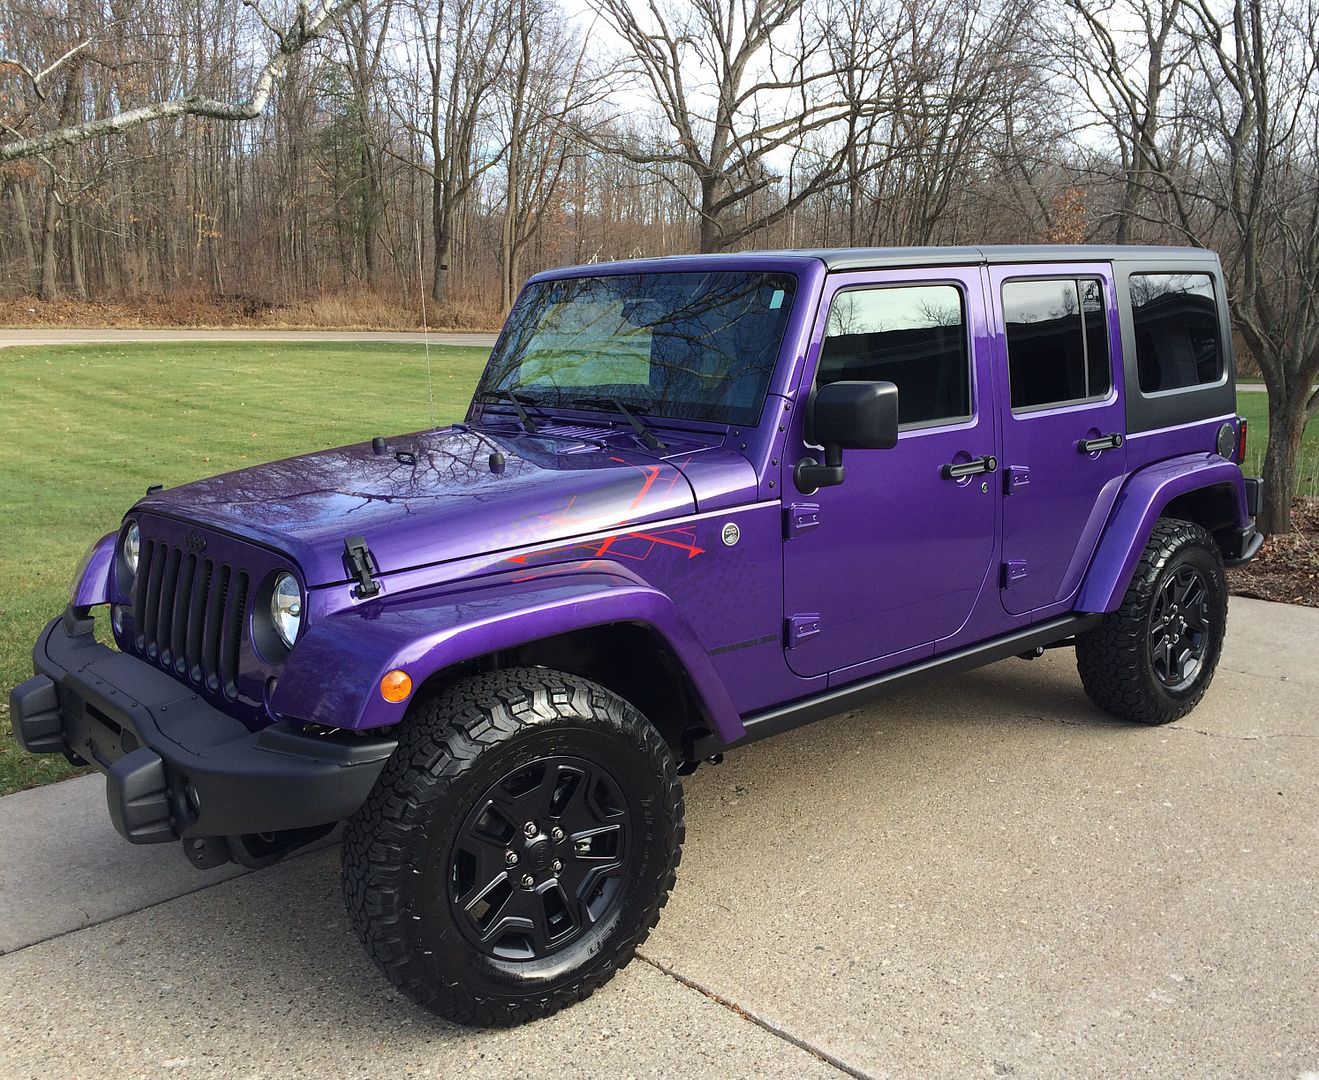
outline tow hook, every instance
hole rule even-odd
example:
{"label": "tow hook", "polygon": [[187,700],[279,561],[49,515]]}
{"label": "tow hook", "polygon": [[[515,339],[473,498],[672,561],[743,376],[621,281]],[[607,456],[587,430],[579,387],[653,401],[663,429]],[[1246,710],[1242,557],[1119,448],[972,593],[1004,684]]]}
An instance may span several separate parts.
{"label": "tow hook", "polygon": [[677,772],[681,776],[688,776],[694,774],[700,764],[720,765],[723,761],[723,753],[717,753],[707,758],[699,760],[685,760],[678,764]]}

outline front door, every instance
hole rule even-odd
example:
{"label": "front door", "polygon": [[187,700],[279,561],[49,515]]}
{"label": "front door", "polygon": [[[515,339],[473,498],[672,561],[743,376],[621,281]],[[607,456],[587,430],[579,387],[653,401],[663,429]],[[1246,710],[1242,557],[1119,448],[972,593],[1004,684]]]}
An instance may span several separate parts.
{"label": "front door", "polygon": [[1120,333],[1110,267],[1080,264],[1051,268],[1049,275],[1027,274],[1010,267],[990,267],[988,283],[995,314],[997,369],[1008,374],[998,388],[1002,414],[1004,487],[1001,598],[1007,613],[1021,614],[1065,603],[1076,591],[1125,474],[1124,409],[1121,397]]}
{"label": "front door", "polygon": [[899,387],[900,440],[892,450],[844,450],[844,483],[804,495],[793,486],[792,467],[802,456],[820,457],[820,450],[804,443],[800,416],[787,442],[782,478],[785,508],[785,628],[788,665],[801,677],[839,671],[841,681],[933,653],[933,642],[960,629],[992,575],[997,507],[1001,498],[996,456],[996,426],[981,269],[970,267],[839,275],[828,280],[799,398],[804,405],[811,385],[846,379],[890,381]]}

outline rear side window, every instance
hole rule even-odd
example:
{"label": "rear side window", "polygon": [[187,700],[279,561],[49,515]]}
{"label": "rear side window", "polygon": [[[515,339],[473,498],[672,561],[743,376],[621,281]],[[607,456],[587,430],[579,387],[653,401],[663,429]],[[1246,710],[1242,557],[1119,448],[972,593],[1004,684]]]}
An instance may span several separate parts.
{"label": "rear side window", "polygon": [[1012,408],[1018,410],[1100,399],[1109,393],[1112,381],[1106,312],[1101,282],[1096,279],[1020,280],[1004,282],[1002,291]]}
{"label": "rear side window", "polygon": [[971,387],[968,342],[964,307],[960,290],[953,285],[938,284],[846,290],[836,294],[829,313],[817,380],[818,386],[842,380],[892,381],[898,388],[899,425],[916,425],[964,419],[971,415]]}
{"label": "rear side window", "polygon": [[1206,274],[1133,274],[1129,277],[1140,389],[1145,394],[1219,382],[1223,374],[1223,358],[1219,332],[1219,318],[1212,278]]}

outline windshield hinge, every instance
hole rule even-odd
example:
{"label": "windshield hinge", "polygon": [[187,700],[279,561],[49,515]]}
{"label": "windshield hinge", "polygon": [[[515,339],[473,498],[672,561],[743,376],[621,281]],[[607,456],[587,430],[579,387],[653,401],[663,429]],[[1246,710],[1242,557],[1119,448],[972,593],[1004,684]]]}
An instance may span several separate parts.
{"label": "windshield hinge", "polygon": [[352,590],[353,595],[359,598],[372,598],[380,592],[380,584],[371,576],[378,571],[378,566],[363,536],[355,535],[345,538],[344,562],[350,576],[357,580]]}

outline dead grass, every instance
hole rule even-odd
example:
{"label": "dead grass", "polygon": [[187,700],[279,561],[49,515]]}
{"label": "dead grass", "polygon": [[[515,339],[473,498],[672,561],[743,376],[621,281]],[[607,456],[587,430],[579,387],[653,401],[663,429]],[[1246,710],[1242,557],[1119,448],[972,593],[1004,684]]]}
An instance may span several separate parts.
{"label": "dead grass", "polygon": [[[413,330],[423,327],[423,311],[416,297],[404,300],[373,289],[353,288],[280,305],[258,297],[176,293],[166,296],[149,296],[114,302],[95,302],[64,299],[48,303],[30,298],[0,300],[0,327],[35,329],[58,328],[99,329],[183,328],[200,329],[235,328],[262,329]],[[504,313],[479,290],[472,290],[440,304],[426,303],[425,320],[433,330],[498,330]]]}

